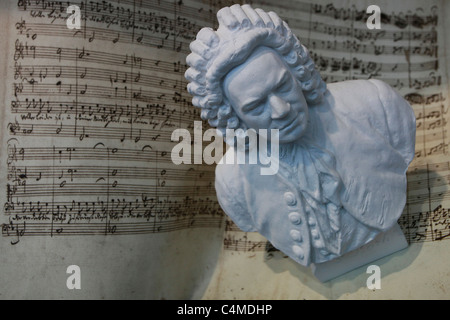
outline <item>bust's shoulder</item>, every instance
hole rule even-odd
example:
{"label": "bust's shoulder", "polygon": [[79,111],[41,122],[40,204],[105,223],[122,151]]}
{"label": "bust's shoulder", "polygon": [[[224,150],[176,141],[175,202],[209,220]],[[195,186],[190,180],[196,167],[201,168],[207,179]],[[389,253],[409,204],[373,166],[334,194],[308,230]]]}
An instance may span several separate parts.
{"label": "bust's shoulder", "polygon": [[350,80],[327,84],[327,87],[332,96],[342,98],[346,100],[357,100],[360,98],[364,98],[366,102],[374,102],[380,103],[379,98],[387,96],[391,97],[396,96],[396,91],[388,84],[381,80],[373,79],[368,80]]}
{"label": "bust's shoulder", "polygon": [[398,91],[383,81],[374,79],[368,80],[353,80],[327,84],[330,95],[326,96],[328,105],[335,115],[346,121],[352,121],[353,126],[361,126],[362,130],[367,130],[367,124],[379,131],[390,142],[392,147],[402,153],[406,163],[410,163],[414,155],[415,135],[415,131],[416,125],[414,112],[410,105],[401,95]]}
{"label": "bust's shoulder", "polygon": [[368,80],[352,80],[339,82],[335,83],[327,84],[329,94],[327,99],[329,103],[337,112],[345,114],[360,115],[391,118],[395,118],[400,115],[405,115],[409,118],[412,113],[412,109],[403,97],[393,88],[388,84],[383,81],[374,79]]}
{"label": "bust's shoulder", "polygon": [[364,119],[369,119],[379,121],[385,117],[385,114],[382,102],[380,98],[380,91],[377,87],[384,87],[378,81],[368,80],[349,80],[345,81],[327,84],[328,93],[325,95],[326,99],[325,103],[332,111],[336,116],[340,116],[348,120],[352,119],[358,122]]}

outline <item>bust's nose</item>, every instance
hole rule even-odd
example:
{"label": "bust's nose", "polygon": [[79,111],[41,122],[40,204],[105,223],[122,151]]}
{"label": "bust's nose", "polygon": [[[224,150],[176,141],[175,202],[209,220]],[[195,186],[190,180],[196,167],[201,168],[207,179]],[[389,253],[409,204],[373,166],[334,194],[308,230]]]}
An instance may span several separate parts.
{"label": "bust's nose", "polygon": [[271,118],[274,119],[280,119],[285,117],[289,112],[291,108],[290,103],[277,96],[273,94],[269,96],[269,103],[271,107],[272,112],[271,113]]}

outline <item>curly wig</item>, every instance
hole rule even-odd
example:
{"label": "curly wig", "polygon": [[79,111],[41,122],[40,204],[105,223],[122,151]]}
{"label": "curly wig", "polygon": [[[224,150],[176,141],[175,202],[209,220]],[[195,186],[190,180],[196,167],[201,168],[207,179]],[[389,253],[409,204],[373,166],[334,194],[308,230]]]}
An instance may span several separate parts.
{"label": "curly wig", "polygon": [[210,28],[204,28],[199,31],[195,40],[190,45],[191,52],[187,57],[186,61],[189,66],[185,74],[186,79],[190,82],[187,87],[188,92],[193,96],[192,102],[194,106],[201,108],[201,118],[208,121],[211,126],[216,127],[224,137],[227,129],[247,129],[245,125],[237,116],[225,96],[222,87],[223,78],[234,68],[244,62],[257,47],[264,46],[272,49],[280,55],[299,83],[308,104],[313,105],[321,102],[327,89],[310,56],[307,49],[302,45],[285,22],[272,12],[266,12],[261,9],[254,9],[248,5],[236,5],[220,9],[217,14],[219,25],[217,32]]}

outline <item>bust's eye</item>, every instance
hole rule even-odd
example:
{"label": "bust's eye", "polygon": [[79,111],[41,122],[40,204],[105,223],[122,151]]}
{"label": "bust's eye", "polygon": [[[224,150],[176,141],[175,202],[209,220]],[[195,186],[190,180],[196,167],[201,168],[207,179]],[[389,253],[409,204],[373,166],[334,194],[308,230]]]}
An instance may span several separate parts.
{"label": "bust's eye", "polygon": [[263,98],[259,100],[245,106],[242,109],[244,112],[251,115],[255,115],[255,116],[260,114],[264,111],[267,99],[268,98]]}
{"label": "bust's eye", "polygon": [[264,112],[266,103],[266,99],[265,99],[254,103],[245,107],[244,111],[245,113],[250,115],[255,116],[262,114]]}

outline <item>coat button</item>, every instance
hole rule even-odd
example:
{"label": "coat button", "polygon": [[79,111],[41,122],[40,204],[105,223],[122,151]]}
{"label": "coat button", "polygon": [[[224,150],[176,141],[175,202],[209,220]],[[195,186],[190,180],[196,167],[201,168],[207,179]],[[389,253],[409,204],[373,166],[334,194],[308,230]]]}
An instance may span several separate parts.
{"label": "coat button", "polygon": [[294,245],[292,248],[292,249],[294,253],[299,259],[303,260],[304,258],[304,252],[302,248],[300,246]]}
{"label": "coat button", "polygon": [[309,226],[314,227],[316,226],[316,222],[314,218],[310,216],[308,219],[308,222]]}
{"label": "coat button", "polygon": [[320,239],[318,240],[313,240],[313,246],[316,248],[323,248],[324,246],[324,242]]}
{"label": "coat button", "polygon": [[289,219],[291,223],[296,224],[296,225],[301,224],[302,221],[301,218],[300,214],[296,212],[291,212],[289,215]]}
{"label": "coat button", "polygon": [[295,241],[298,242],[302,242],[302,237],[301,233],[297,230],[291,230],[290,233],[291,238]]}
{"label": "coat button", "polygon": [[314,230],[311,230],[311,236],[314,238],[312,239],[318,240],[320,239],[320,235],[318,231],[316,229],[312,229]]}
{"label": "coat button", "polygon": [[284,195],[284,199],[286,203],[290,206],[294,206],[296,203],[297,202],[296,199],[295,195],[291,192],[286,192]]}

